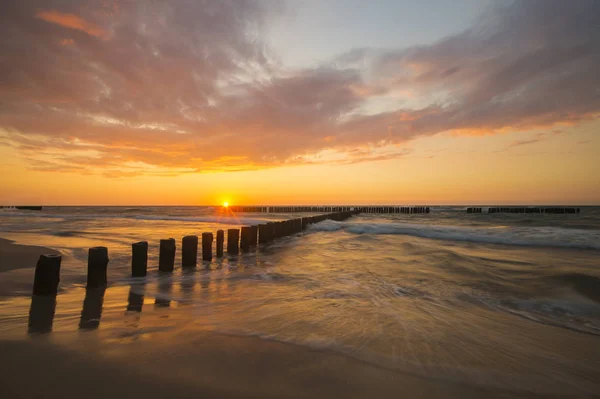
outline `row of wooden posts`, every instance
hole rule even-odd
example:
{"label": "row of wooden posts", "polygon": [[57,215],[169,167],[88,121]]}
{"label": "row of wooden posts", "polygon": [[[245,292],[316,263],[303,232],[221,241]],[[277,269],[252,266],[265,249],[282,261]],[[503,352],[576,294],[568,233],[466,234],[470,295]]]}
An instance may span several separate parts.
{"label": "row of wooden posts", "polygon": [[[266,244],[276,239],[300,233],[310,225],[326,220],[343,221],[360,212],[353,210],[281,221],[277,221],[251,226],[243,226],[239,229],[233,228],[227,230],[227,255],[238,255],[240,251],[246,252],[259,244]],[[33,295],[44,296],[53,296],[57,294],[60,275],[61,255],[41,255],[36,266],[34,280]],[[106,287],[107,283],[108,249],[104,247],[93,247],[88,250],[87,288],[99,288]],[[132,254],[131,271],[132,277],[143,277],[147,275],[148,253],[148,241],[143,241],[132,244]],[[159,272],[173,272],[175,265],[176,242],[174,238],[160,239],[159,252]],[[197,263],[199,237],[194,235],[183,237],[181,244],[182,268],[196,267]],[[203,261],[210,261],[213,256],[212,250],[214,237],[212,233],[206,232],[201,234],[201,253]],[[216,257],[222,257],[224,252],[225,230],[218,230],[216,236]]]}
{"label": "row of wooden posts", "polygon": [[396,213],[407,214],[426,214],[430,213],[430,207],[407,207],[385,206],[377,206],[373,207],[369,206],[370,207],[358,207],[357,210],[361,213],[393,214]]}
{"label": "row of wooden posts", "polygon": [[468,208],[467,209],[467,213],[482,213],[482,209],[484,208],[479,208],[475,207],[475,208],[470,207]]}
{"label": "row of wooden posts", "polygon": [[407,207],[393,206],[388,206],[229,206],[229,209],[234,212],[244,212],[251,213],[255,212],[264,213],[289,213],[312,212],[352,212],[356,211],[362,213],[394,213],[419,214],[430,213],[430,207]]}
{"label": "row of wooden posts", "polygon": [[[580,208],[572,207],[490,207],[488,209],[488,213],[516,213],[520,214],[525,213],[552,214],[580,214]],[[467,209],[467,213],[482,213],[483,208],[477,208],[469,207]]]}
{"label": "row of wooden posts", "polygon": [[316,213],[323,212],[333,213],[342,212],[349,212],[354,211],[357,207],[345,206],[241,206],[235,205],[237,206],[230,206],[227,208],[234,212],[257,213],[291,213],[312,212]]}

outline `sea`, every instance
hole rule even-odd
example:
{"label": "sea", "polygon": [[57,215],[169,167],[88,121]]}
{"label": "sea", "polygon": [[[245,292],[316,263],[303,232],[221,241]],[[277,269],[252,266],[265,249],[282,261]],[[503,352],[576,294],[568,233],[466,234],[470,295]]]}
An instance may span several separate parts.
{"label": "sea", "polygon": [[[61,284],[51,331],[104,330],[115,340],[140,339],[158,329],[187,328],[279,341],[344,354],[368,363],[422,377],[545,394],[600,395],[600,207],[581,207],[580,214],[486,214],[469,214],[463,206],[433,206],[429,214],[360,214],[341,222],[327,220],[293,236],[282,238],[237,256],[199,260],[196,270],[181,270],[181,237],[219,230],[313,215],[309,214],[233,213],[214,207],[46,207],[41,211],[0,211],[0,236],[20,244],[54,248],[62,253]],[[0,334],[27,333],[31,287],[31,269],[16,269],[0,274],[3,281],[16,281],[11,295],[0,298]],[[109,250],[108,287],[92,320],[85,319],[87,248],[105,245]],[[171,275],[157,272],[159,239],[177,239],[176,269]],[[149,241],[148,277],[130,278],[132,242]],[[144,314],[157,312],[165,316],[163,325],[144,325]]]}

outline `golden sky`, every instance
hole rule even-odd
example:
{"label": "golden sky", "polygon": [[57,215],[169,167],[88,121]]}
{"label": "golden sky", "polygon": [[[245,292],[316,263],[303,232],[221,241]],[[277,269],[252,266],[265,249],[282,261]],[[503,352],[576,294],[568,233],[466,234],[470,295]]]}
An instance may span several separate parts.
{"label": "golden sky", "polygon": [[[84,205],[125,204],[253,204],[600,204],[600,141],[597,137],[600,126],[600,56],[598,24],[599,1],[576,0],[570,5],[558,0],[462,2],[458,10],[451,1],[434,1],[446,19],[413,2],[380,2],[348,8],[343,2],[311,3],[254,1],[224,2],[74,2],[25,0],[0,4],[0,52],[2,56],[0,95],[0,204]],[[343,15],[345,24],[334,23]]]}

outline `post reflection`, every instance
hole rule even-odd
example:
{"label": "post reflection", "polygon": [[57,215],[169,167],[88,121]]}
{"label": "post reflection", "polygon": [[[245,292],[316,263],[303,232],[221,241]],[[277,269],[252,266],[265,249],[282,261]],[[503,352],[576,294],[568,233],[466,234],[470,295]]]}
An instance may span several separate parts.
{"label": "post reflection", "polygon": [[79,327],[82,330],[89,330],[98,329],[100,322],[105,292],[105,288],[87,288],[81,315]]}
{"label": "post reflection", "polygon": [[52,331],[53,322],[56,305],[56,296],[32,296],[32,300],[30,308],[28,326],[28,333],[32,334],[35,333],[47,333]]}
{"label": "post reflection", "polygon": [[144,299],[145,288],[145,284],[137,286],[131,285],[128,296],[128,301],[127,305],[126,310],[130,312],[138,312],[138,313],[142,312],[143,305]]}
{"label": "post reflection", "polygon": [[157,290],[155,301],[155,308],[164,307],[170,307],[171,303],[171,295],[173,283],[172,276],[173,275],[165,273],[165,274],[160,276],[158,281]]}
{"label": "post reflection", "polygon": [[180,290],[182,298],[183,303],[191,303],[193,299],[193,294],[195,289],[196,281],[196,270],[183,270],[180,285]]}

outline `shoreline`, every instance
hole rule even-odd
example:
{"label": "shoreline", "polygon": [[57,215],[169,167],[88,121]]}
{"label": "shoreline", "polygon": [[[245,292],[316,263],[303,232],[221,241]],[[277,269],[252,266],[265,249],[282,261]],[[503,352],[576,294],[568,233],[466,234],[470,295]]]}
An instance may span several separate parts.
{"label": "shoreline", "polygon": [[2,273],[13,270],[27,268],[34,268],[40,255],[45,254],[53,254],[60,255],[59,251],[47,247],[19,244],[14,241],[0,237],[0,273]]}
{"label": "shoreline", "polygon": [[59,251],[47,247],[18,244],[14,241],[0,237],[0,297],[4,297],[30,295],[33,284],[33,280],[35,269],[39,256],[43,254],[55,254],[60,255]]}

